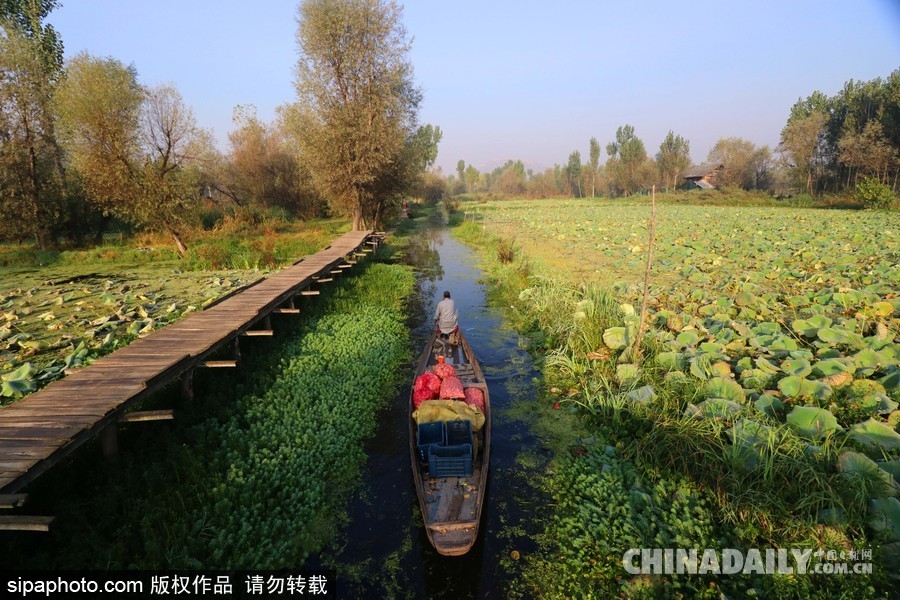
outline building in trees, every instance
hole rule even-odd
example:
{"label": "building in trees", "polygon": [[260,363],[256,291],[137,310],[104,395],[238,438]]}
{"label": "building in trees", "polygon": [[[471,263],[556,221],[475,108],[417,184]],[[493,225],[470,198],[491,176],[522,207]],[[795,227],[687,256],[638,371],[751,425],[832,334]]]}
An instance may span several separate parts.
{"label": "building in trees", "polygon": [[682,178],[690,185],[703,189],[715,189],[718,185],[725,168],[724,164],[719,163],[717,164],[706,164],[690,167],[682,173]]}

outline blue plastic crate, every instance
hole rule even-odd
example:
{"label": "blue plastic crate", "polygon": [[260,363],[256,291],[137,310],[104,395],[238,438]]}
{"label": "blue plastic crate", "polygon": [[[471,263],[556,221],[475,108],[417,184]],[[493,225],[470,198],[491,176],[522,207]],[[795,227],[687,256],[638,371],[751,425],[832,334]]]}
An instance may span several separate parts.
{"label": "blue plastic crate", "polygon": [[445,421],[445,444],[449,446],[467,444],[473,444],[472,422],[468,420]]}
{"label": "blue plastic crate", "polygon": [[424,461],[428,460],[429,450],[432,446],[442,446],[445,442],[445,433],[442,421],[436,422],[428,422],[418,424],[417,441],[419,460]]}
{"label": "blue plastic crate", "polygon": [[440,446],[434,445],[430,447],[428,460],[429,474],[433,477],[460,477],[472,474],[472,444],[467,444],[448,446]]}

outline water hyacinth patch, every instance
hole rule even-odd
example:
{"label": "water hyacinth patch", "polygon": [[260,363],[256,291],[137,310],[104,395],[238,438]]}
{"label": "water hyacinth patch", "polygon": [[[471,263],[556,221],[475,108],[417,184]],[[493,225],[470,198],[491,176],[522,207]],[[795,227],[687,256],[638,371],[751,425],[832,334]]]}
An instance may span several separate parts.
{"label": "water hyacinth patch", "polygon": [[358,463],[364,459],[362,444],[374,431],[377,411],[387,391],[397,384],[397,376],[408,357],[408,331],[403,322],[402,303],[414,286],[414,275],[400,266],[375,264],[334,292],[323,315],[311,317],[299,325],[297,334],[285,342],[278,365],[268,365],[268,375],[242,387],[234,417],[224,422],[209,421],[202,425],[219,445],[210,468],[218,482],[212,493],[211,504],[194,517],[216,524],[208,537],[184,542],[189,551],[212,557],[204,561],[208,567],[275,568],[303,562],[323,541],[315,526],[342,501],[336,494],[354,476]]}

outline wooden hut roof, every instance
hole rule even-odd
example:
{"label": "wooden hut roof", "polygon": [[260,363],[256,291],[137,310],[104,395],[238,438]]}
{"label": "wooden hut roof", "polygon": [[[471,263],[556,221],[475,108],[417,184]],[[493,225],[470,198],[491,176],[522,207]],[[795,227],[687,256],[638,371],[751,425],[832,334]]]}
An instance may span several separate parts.
{"label": "wooden hut roof", "polygon": [[704,164],[688,168],[681,176],[685,178],[701,178],[706,176],[719,169],[724,168],[724,164],[718,163],[720,164]]}

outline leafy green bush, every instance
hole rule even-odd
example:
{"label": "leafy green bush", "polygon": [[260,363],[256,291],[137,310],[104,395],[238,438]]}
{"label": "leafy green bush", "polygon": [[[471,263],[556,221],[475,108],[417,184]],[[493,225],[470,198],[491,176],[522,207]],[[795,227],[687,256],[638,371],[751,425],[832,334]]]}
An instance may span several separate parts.
{"label": "leafy green bush", "polygon": [[865,208],[876,209],[887,209],[892,207],[895,200],[895,197],[890,187],[873,178],[866,178],[856,185],[856,198],[863,204]]}

